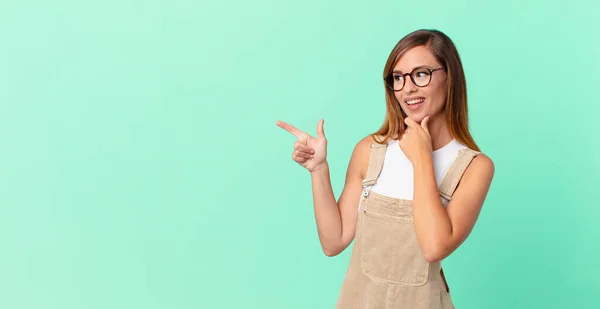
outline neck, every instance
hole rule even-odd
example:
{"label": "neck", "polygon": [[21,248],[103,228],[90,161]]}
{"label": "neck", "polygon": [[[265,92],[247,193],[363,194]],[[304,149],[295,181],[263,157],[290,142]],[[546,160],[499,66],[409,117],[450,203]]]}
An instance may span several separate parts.
{"label": "neck", "polygon": [[448,124],[444,112],[434,117],[430,118],[428,125],[432,143],[432,147],[433,151],[437,150],[448,144],[453,138],[448,128]]}

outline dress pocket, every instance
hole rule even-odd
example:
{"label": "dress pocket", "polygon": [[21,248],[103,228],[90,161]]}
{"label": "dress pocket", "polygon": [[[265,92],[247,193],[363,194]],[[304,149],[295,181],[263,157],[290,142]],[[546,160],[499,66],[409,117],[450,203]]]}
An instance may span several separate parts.
{"label": "dress pocket", "polygon": [[365,275],[394,284],[410,286],[421,286],[427,282],[429,273],[429,263],[425,260],[415,233],[411,212],[401,209],[392,213],[384,209],[366,206],[363,210],[363,227],[361,239],[361,270]]}

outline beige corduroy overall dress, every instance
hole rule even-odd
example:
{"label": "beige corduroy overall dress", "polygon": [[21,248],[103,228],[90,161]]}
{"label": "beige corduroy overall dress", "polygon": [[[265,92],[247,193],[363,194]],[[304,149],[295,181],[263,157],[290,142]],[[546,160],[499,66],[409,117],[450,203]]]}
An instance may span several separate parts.
{"label": "beige corduroy overall dress", "polygon": [[[364,189],[360,200],[356,234],[350,261],[337,303],[337,309],[455,309],[444,277],[440,262],[426,262],[415,233],[411,209],[412,201],[388,197],[369,191],[377,180],[381,171],[385,156],[387,145],[374,142],[371,147],[367,176],[362,183]],[[479,152],[465,148],[460,150],[457,156],[446,172],[438,188],[441,198],[449,202],[464,172],[472,160]]]}

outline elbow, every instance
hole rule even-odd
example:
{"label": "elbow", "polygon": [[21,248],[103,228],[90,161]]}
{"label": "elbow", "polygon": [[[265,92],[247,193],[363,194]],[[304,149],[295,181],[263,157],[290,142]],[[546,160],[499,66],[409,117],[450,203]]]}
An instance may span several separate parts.
{"label": "elbow", "polygon": [[340,254],[341,253],[349,246],[350,242],[346,241],[343,239],[333,239],[335,240],[331,240],[327,241],[321,240],[321,247],[324,254],[328,257],[334,257]]}
{"label": "elbow", "polygon": [[424,257],[427,262],[432,263],[438,262],[442,260],[443,258],[444,257],[440,254],[435,252],[429,252],[425,253],[424,251]]}
{"label": "elbow", "polygon": [[324,254],[328,257],[334,257],[340,254],[340,253],[344,251],[347,246],[345,246],[342,244],[332,244],[328,245],[322,245],[322,249]]}
{"label": "elbow", "polygon": [[336,248],[328,248],[324,247],[323,250],[324,254],[328,257],[334,257],[340,254],[341,252],[342,251]]}
{"label": "elbow", "polygon": [[430,263],[433,263],[438,262],[444,259],[447,255],[447,250],[445,250],[441,247],[431,247],[433,248],[428,248],[424,250],[423,251],[423,255],[426,261]]}
{"label": "elbow", "polygon": [[430,240],[429,242],[423,242],[421,247],[424,259],[430,263],[440,262],[441,261],[451,254],[455,247],[454,244],[455,243],[452,239],[452,237],[438,237]]}

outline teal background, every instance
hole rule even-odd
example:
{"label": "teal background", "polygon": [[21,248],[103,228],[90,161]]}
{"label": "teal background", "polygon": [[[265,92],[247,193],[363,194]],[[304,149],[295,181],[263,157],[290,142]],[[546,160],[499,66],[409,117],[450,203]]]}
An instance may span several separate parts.
{"label": "teal background", "polygon": [[183,1],[0,1],[0,308],[106,309],[111,308],[333,308],[351,251],[329,259],[320,250],[314,222],[309,174],[291,160],[294,137],[274,124],[279,118],[313,134],[318,120],[324,117],[334,192],[339,197],[351,151],[358,140],[380,127],[385,111],[381,74],[388,54],[401,37],[418,28],[438,28],[454,39],[463,60],[468,83],[471,126],[476,141],[496,165],[496,175],[481,216],[470,238],[444,264],[456,308],[597,308],[600,298],[598,186],[600,182],[598,105],[600,6],[597,1],[381,1]]}

